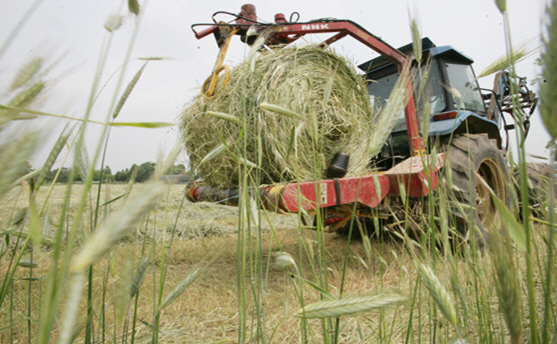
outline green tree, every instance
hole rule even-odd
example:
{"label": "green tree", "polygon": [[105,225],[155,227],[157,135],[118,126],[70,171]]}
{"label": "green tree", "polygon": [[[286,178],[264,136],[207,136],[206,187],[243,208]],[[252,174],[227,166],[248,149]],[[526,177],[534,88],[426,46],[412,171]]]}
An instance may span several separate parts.
{"label": "green tree", "polygon": [[145,162],[138,167],[137,174],[135,181],[139,182],[143,182],[147,180],[151,177],[155,170],[155,166],[156,166],[154,162]]}
{"label": "green tree", "polygon": [[63,167],[61,168],[52,170],[47,177],[47,181],[51,181],[55,178],[59,171],[58,179],[57,177],[56,182],[61,183],[66,183],[70,174],[71,170],[69,168]]}
{"label": "green tree", "polygon": [[185,165],[181,164],[180,164],[173,166],[173,167],[170,172],[170,174],[175,175],[180,174],[184,174],[186,170]]}
{"label": "green tree", "polygon": [[118,182],[128,182],[131,174],[129,169],[127,167],[125,170],[119,171],[114,174],[114,180]]}
{"label": "green tree", "polygon": [[111,170],[109,166],[106,166],[102,171],[100,170],[95,170],[93,178],[94,181],[100,181],[101,179],[101,174],[103,182],[106,182],[114,180]]}

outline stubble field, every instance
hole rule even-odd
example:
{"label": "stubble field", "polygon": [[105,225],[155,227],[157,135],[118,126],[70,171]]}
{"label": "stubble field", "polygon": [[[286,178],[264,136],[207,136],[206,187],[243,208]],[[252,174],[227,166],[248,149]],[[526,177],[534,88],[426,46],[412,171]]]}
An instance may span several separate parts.
{"label": "stubble field", "polygon": [[[152,342],[157,295],[169,293],[197,267],[202,267],[198,278],[166,308],[159,313],[159,342],[164,343],[237,343],[238,337],[239,309],[245,308],[247,336],[252,339],[265,335],[265,341],[274,343],[321,342],[329,335],[322,333],[323,322],[332,320],[304,319],[293,316],[300,308],[302,298],[306,304],[319,301],[325,295],[308,283],[326,286],[331,295],[348,297],[366,295],[404,295],[408,300],[396,306],[341,319],[339,342],[348,343],[384,342],[389,343],[447,341],[456,335],[452,326],[438,309],[435,301],[428,297],[428,289],[420,282],[416,258],[425,252],[419,248],[408,250],[401,240],[396,240],[384,233],[372,236],[369,241],[360,239],[349,242],[347,237],[335,234],[324,234],[322,246],[316,231],[301,228],[295,215],[269,214],[269,219],[261,221],[261,231],[238,236],[238,208],[202,203],[182,203],[185,185],[168,185],[165,196],[134,231],[130,231],[111,253],[93,266],[91,296],[95,321],[89,332],[95,341],[120,342],[133,340],[140,343]],[[489,256],[464,250],[455,255],[437,251],[433,257],[422,257],[431,262],[440,281],[449,292],[449,302],[458,310],[460,335],[475,343],[488,339],[506,343],[507,330],[497,309],[498,303]],[[45,281],[52,258],[51,233],[44,232],[44,245],[25,251],[15,274],[11,290],[0,312],[3,326],[0,336],[2,342],[24,342],[35,337],[36,321],[41,312],[47,287]],[[4,223],[13,222],[19,210],[27,204],[25,189],[17,186],[2,202],[0,213]],[[64,198],[65,185],[56,185],[47,206],[48,217],[53,225],[60,220],[58,211]],[[150,261],[134,304],[126,294],[141,258]],[[127,185],[104,185],[100,204],[126,193]],[[80,342],[84,337],[87,310],[83,300],[74,335]],[[297,269],[277,267],[276,257],[279,252],[290,254],[297,265]],[[108,216],[119,207],[124,198],[100,207],[102,216]],[[243,269],[246,275],[260,274],[259,279],[248,278],[242,290],[238,290],[239,271]],[[6,253],[0,263],[1,274],[6,274],[11,260]],[[519,276],[525,276],[523,256],[518,251],[515,257],[519,265]],[[128,197],[132,198],[144,185],[135,185]],[[74,185],[75,197],[83,192],[83,185]],[[37,203],[41,203],[46,194],[40,191],[36,196]],[[89,205],[83,218],[93,220]],[[21,245],[13,244],[18,236],[10,235],[12,249]],[[538,281],[538,299],[542,303],[543,293]],[[64,309],[67,299],[63,297],[59,309]],[[55,338],[59,335],[55,326],[51,337]],[[67,279],[63,284],[64,291],[70,286]],[[244,264],[238,259],[246,251]],[[87,204],[97,204],[92,196]],[[245,251],[237,245],[241,239]],[[261,247],[260,258],[254,253]],[[26,263],[33,259],[32,269]],[[89,236],[85,228],[82,235]]]}

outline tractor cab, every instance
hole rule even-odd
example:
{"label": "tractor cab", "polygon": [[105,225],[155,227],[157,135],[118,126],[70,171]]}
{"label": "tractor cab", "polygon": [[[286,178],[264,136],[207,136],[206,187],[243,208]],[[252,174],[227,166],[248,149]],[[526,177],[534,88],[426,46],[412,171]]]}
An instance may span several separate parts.
{"label": "tractor cab", "polygon": [[[495,110],[490,113],[489,108],[486,104],[472,67],[473,60],[450,46],[437,47],[429,38],[423,38],[422,43],[422,60],[421,65],[414,61],[412,67],[412,79],[420,134],[432,137],[440,137],[460,133],[486,133],[501,145],[500,126],[500,112]],[[382,56],[359,65],[360,69],[364,71],[368,84],[368,90],[372,107],[378,111],[386,104],[398,78],[399,69],[391,62]],[[382,150],[379,160],[383,162],[385,168],[389,168],[409,156],[409,149],[406,125],[403,112],[401,113],[389,139]],[[412,43],[397,49],[406,55],[412,55]],[[427,123],[423,117],[428,116]]]}

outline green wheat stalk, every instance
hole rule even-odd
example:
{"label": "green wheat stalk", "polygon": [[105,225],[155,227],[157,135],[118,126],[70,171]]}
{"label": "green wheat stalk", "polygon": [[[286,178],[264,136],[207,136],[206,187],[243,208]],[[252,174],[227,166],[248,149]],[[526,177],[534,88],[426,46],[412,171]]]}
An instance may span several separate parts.
{"label": "green wheat stalk", "polygon": [[510,246],[507,239],[503,238],[498,233],[493,232],[490,237],[490,247],[491,257],[495,273],[495,283],[499,304],[500,311],[503,315],[510,334],[512,343],[520,343],[523,329],[522,324],[522,312],[520,290],[516,264],[514,262],[510,253]]}
{"label": "green wheat stalk", "polygon": [[359,314],[369,312],[373,310],[382,309],[399,305],[407,301],[407,298],[403,296],[395,294],[378,294],[380,295],[361,296],[357,296],[332,300],[327,300],[319,301],[303,307],[293,315],[297,317],[302,317],[310,319],[320,318],[335,318],[339,317]]}
{"label": "green wheat stalk", "polygon": [[420,263],[416,263],[418,264],[419,273],[422,281],[428,290],[431,296],[445,317],[455,328],[458,333],[458,320],[457,313],[453,299],[445,287],[441,282],[435,273],[430,267]]}

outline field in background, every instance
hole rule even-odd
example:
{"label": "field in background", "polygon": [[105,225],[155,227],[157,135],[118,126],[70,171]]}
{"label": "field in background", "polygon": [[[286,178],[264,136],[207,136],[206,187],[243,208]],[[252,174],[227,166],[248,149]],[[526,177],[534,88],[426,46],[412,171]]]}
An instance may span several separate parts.
{"label": "field in background", "polygon": [[[207,203],[189,203],[182,209],[176,224],[175,236],[184,239],[195,239],[207,236],[215,236],[236,235],[238,227],[238,212],[237,208]],[[157,206],[157,214],[153,215],[151,224],[156,230],[147,230],[147,236],[150,240],[155,239],[160,241],[165,233],[163,228],[167,227],[167,233],[172,229],[185,193],[186,184],[170,184],[166,194]],[[19,211],[28,205],[27,190],[17,186],[0,201],[0,220],[7,222],[13,217],[17,217]],[[49,199],[48,208],[53,218],[57,218],[64,201],[66,185],[57,183]],[[104,184],[100,199],[100,205],[104,203],[127,193],[128,186],[124,184]],[[271,214],[274,223],[280,228],[296,228],[295,215],[280,216],[276,214]],[[85,188],[83,184],[74,184],[72,188],[72,203],[74,208]],[[122,198],[100,208],[106,215],[117,208],[125,200]],[[96,192],[88,199],[89,205],[86,209],[85,218],[91,220],[91,210],[96,204]],[[49,190],[43,187],[36,195],[37,203],[42,204],[47,196]],[[134,242],[141,239],[145,230],[138,230],[134,233],[130,233],[130,240]],[[142,184],[135,184],[128,197],[132,200],[142,188]],[[269,231],[269,225],[265,222],[263,229]],[[55,233],[44,233],[48,237]],[[98,186],[93,186],[94,190]]]}

